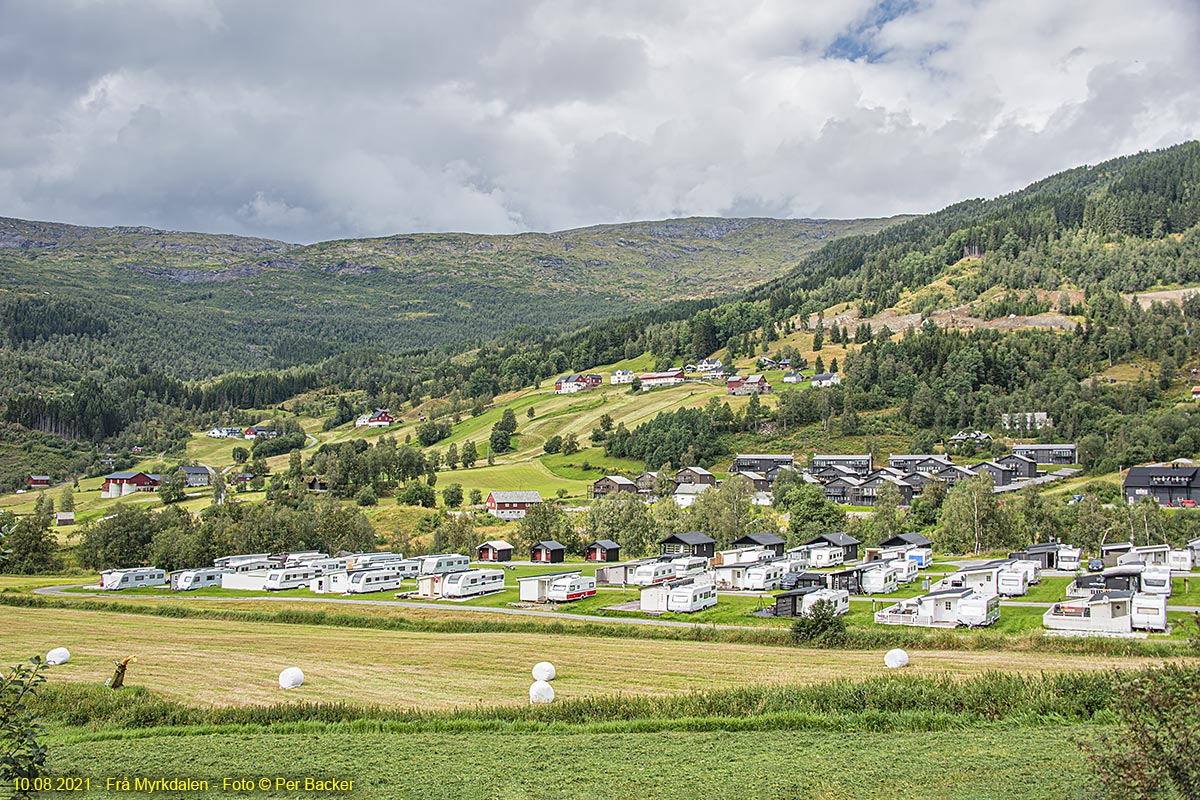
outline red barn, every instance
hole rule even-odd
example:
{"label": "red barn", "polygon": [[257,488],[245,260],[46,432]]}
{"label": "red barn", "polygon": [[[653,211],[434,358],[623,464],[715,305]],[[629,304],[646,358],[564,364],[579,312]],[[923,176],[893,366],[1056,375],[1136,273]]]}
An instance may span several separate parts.
{"label": "red barn", "polygon": [[30,489],[39,489],[50,488],[51,484],[51,478],[47,475],[30,475],[27,480],[27,487]]}
{"label": "red barn", "polygon": [[494,491],[489,493],[486,502],[487,511],[494,516],[505,520],[523,519],[530,508],[542,502],[540,495],[537,491]]}
{"label": "red barn", "polygon": [[157,491],[161,480],[159,475],[140,472],[115,472],[105,476],[101,491],[101,498],[115,498],[141,491]]}

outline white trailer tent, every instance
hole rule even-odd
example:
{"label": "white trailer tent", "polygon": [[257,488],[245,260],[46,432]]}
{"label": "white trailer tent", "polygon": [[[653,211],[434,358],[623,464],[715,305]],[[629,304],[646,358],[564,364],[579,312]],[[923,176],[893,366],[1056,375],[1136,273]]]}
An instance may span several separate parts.
{"label": "white trailer tent", "polygon": [[1073,599],[1055,604],[1043,614],[1043,626],[1051,630],[1068,631],[1078,634],[1093,635],[1131,634],[1132,630],[1132,619],[1131,610],[1133,593],[1126,591],[1096,592],[1089,597]]}
{"label": "white trailer tent", "polygon": [[596,582],[594,577],[576,574],[559,577],[551,583],[547,592],[547,600],[558,603],[571,602],[596,595]]}
{"label": "white trailer tent", "polygon": [[148,586],[159,586],[167,584],[167,577],[166,572],[155,567],[140,567],[136,568],[101,571],[100,588],[104,590],[118,590]]}
{"label": "white trailer tent", "polygon": [[504,572],[500,569],[470,569],[444,575],[441,589],[443,597],[452,598],[476,596],[502,590],[504,586]]}
{"label": "white trailer tent", "polygon": [[980,593],[969,587],[962,587],[935,591],[920,597],[904,600],[875,614],[875,622],[879,624],[950,628],[962,626],[975,627],[990,625],[1000,617],[999,595]]}
{"label": "white trailer tent", "polygon": [[687,584],[668,588],[666,610],[677,613],[693,613],[715,606],[718,600],[716,587],[710,582],[704,581],[694,581]]}
{"label": "white trailer tent", "polygon": [[1187,549],[1172,549],[1169,554],[1168,565],[1171,570],[1181,572],[1188,572],[1192,571],[1195,561],[1192,551]]}
{"label": "white trailer tent", "polygon": [[549,595],[551,586],[556,580],[582,575],[582,570],[568,570],[521,577],[517,578],[520,600],[524,602],[542,603],[550,601]]}
{"label": "white trailer tent", "polygon": [[1131,624],[1134,629],[1139,630],[1165,631],[1167,627],[1167,597],[1163,595],[1155,595],[1143,593],[1135,593],[1132,600],[1131,619]]}
{"label": "white trailer tent", "polygon": [[256,569],[244,571],[227,571],[222,574],[221,588],[233,590],[264,591],[269,569]]}
{"label": "white trailer tent", "polygon": [[458,554],[438,554],[419,557],[420,565],[420,575],[445,574],[464,571],[469,569],[469,557]]}
{"label": "white trailer tent", "polygon": [[218,588],[221,584],[222,570],[211,568],[201,568],[197,569],[183,570],[175,572],[170,575],[170,586],[173,591],[187,591],[214,586]]}
{"label": "white trailer tent", "polygon": [[850,604],[848,591],[840,589],[817,589],[803,595],[801,599],[801,613],[808,613],[819,602],[825,602],[832,606],[835,615],[843,615],[849,612]]}
{"label": "white trailer tent", "polygon": [[889,594],[895,592],[898,588],[898,572],[892,567],[890,562],[877,562],[868,563],[868,568],[863,571],[861,578],[861,587],[864,594]]}
{"label": "white trailer tent", "polygon": [[400,588],[403,578],[402,573],[389,565],[376,568],[370,568],[347,573],[347,584],[344,592],[351,594],[370,593],[396,589]]}

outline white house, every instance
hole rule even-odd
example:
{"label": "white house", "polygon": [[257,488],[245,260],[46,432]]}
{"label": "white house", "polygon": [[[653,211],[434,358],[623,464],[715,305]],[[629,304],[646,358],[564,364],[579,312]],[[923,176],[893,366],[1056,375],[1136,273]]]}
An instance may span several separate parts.
{"label": "white house", "polygon": [[625,384],[631,384],[634,377],[632,370],[624,369],[614,370],[610,378],[610,383],[614,385]]}
{"label": "white house", "polygon": [[811,380],[811,386],[814,388],[822,388],[840,385],[841,381],[840,375],[836,372],[829,372],[825,373],[815,374]]}

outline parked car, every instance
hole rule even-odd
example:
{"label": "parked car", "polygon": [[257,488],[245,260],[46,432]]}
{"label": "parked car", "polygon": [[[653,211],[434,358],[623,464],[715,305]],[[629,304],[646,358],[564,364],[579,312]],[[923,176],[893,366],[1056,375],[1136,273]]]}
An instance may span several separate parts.
{"label": "parked car", "polygon": [[1069,505],[1078,503],[1084,501],[1084,495],[1080,494],[1075,494],[1068,500],[1067,504]]}
{"label": "parked car", "polygon": [[1087,563],[1087,570],[1090,572],[1099,572],[1105,569],[1103,560],[1099,558],[1090,558]]}
{"label": "parked car", "polygon": [[1197,504],[1196,500],[1190,499],[1184,499],[1180,501],[1180,506],[1186,508],[1196,508]]}

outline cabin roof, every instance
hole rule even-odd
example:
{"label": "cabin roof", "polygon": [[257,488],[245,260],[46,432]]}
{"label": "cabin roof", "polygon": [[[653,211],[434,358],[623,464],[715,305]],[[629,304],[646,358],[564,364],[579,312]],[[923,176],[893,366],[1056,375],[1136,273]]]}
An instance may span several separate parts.
{"label": "cabin roof", "polygon": [[670,535],[659,540],[659,544],[664,544],[673,542],[693,546],[707,544],[715,544],[715,540],[707,535],[700,532],[684,532]]}
{"label": "cabin roof", "polygon": [[762,546],[771,546],[785,544],[785,539],[773,533],[767,532],[760,532],[747,534],[734,541],[735,545],[741,542],[747,542]]}
{"label": "cabin roof", "polygon": [[602,539],[600,540],[596,540],[588,544],[586,548],[590,548],[594,546],[598,546],[607,550],[620,549],[620,544],[614,541],[607,539]]}
{"label": "cabin roof", "polygon": [[532,549],[543,549],[553,551],[565,550],[566,546],[554,540],[547,540],[545,541],[541,541],[534,545]]}

